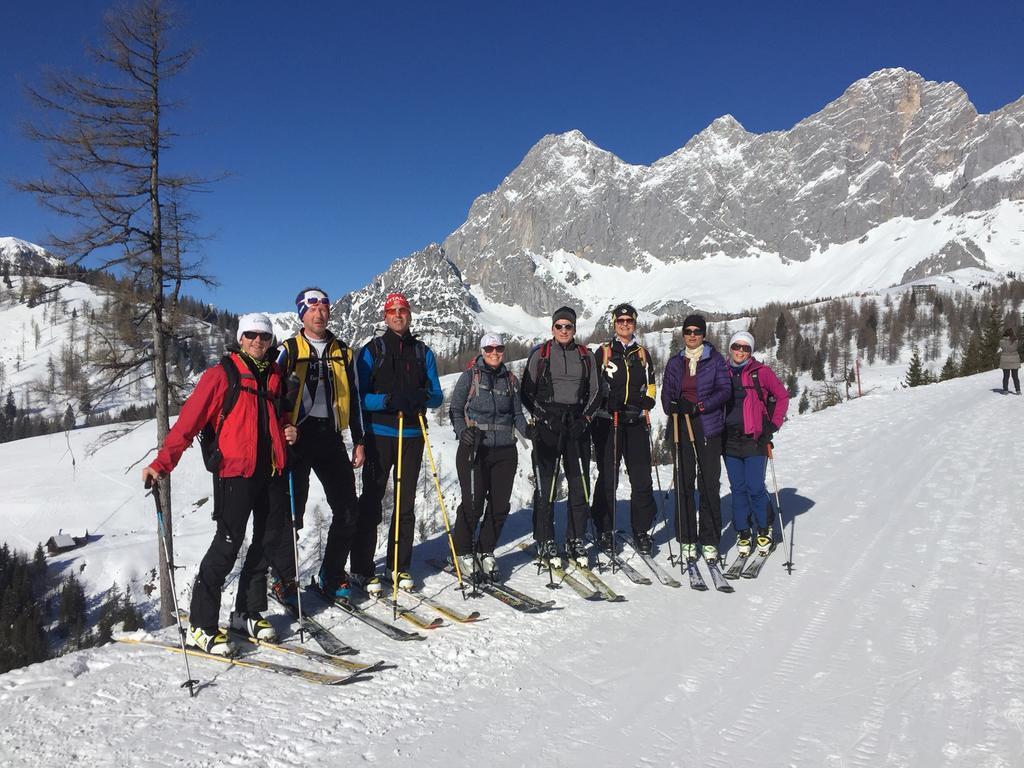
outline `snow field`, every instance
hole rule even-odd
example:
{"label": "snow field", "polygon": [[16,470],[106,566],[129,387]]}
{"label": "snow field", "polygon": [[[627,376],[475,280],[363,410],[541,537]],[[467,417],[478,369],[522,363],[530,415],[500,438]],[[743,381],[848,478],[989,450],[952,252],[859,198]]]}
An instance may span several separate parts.
{"label": "snow field", "polygon": [[[486,620],[433,630],[422,643],[395,643],[337,612],[317,616],[363,652],[358,660],[387,659],[397,666],[339,690],[195,659],[192,669],[207,685],[192,702],[178,686],[185,674],[181,658],[160,650],[117,645],[84,651],[0,676],[0,763],[16,765],[210,765],[459,765],[486,762],[498,766],[1016,766],[1024,740],[1020,601],[1024,598],[1024,579],[1013,552],[1023,525],[1016,510],[1024,493],[1024,449],[1017,440],[1024,399],[993,394],[998,372],[907,390],[882,392],[788,422],[777,440],[776,467],[796,569],[788,576],[777,551],[757,580],[739,580],[734,595],[631,584],[618,574],[605,577],[628,603],[586,603],[566,588],[550,593],[514,543],[529,533],[530,509],[514,510],[498,558],[513,585],[558,604],[543,617],[518,614],[487,597],[473,603]],[[105,538],[55,561],[58,567],[79,567],[93,590],[106,588],[101,578],[151,568],[156,556],[150,501],[132,489],[138,469],[123,470],[145,452],[153,436],[141,430],[87,457],[79,444],[74,473],[49,436],[0,446],[0,462],[16,505],[3,514],[4,539],[15,529],[34,543],[40,530],[90,524]],[[210,481],[191,450],[175,474],[176,544],[182,564],[195,563],[213,531],[204,507],[192,506]],[[444,554],[448,543],[437,535],[416,548],[414,559],[426,593],[462,605],[449,577],[427,572],[424,559]],[[455,446],[446,429],[434,429],[435,452],[444,458]],[[626,521],[628,485],[623,474],[617,520]],[[97,429],[71,432],[72,445],[96,439]],[[667,566],[666,534],[660,530],[658,558]],[[194,571],[178,576],[183,599]],[[723,519],[729,520],[728,484],[723,485]],[[317,560],[307,541],[305,570]],[[279,631],[292,624],[274,615]],[[528,495],[521,479],[515,497]],[[266,655],[289,665],[295,658]]]}

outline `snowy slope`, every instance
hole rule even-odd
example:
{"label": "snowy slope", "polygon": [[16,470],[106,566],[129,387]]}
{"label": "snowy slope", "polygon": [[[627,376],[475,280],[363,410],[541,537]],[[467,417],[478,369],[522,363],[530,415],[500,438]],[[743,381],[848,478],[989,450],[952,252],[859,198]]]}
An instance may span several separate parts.
{"label": "snowy slope", "polygon": [[[558,611],[538,617],[515,614],[489,598],[475,603],[487,621],[436,630],[421,644],[396,644],[331,612],[321,616],[369,659],[388,658],[398,666],[341,691],[197,661],[192,668],[207,684],[193,702],[177,686],[184,674],[179,656],[117,645],[79,653],[0,676],[0,763],[16,765],[319,765],[672,766],[1017,766],[1024,741],[1024,694],[1021,687],[1024,578],[1012,545],[1024,532],[1017,506],[1024,492],[1024,450],[1018,437],[1024,399],[990,394],[999,374],[992,373],[911,390],[886,391],[790,422],[779,436],[776,467],[797,569],[788,576],[777,552],[758,581],[738,581],[735,595],[633,586],[616,575],[607,579],[629,598],[625,604],[585,603],[565,589],[549,594],[511,543],[529,532],[529,509],[514,512],[500,560],[516,586],[558,601]],[[97,429],[70,433],[77,463],[73,470],[61,435],[0,446],[0,477],[6,490],[1,538],[33,543],[46,532],[88,526],[105,537],[56,564],[79,568],[91,583],[148,570],[156,560],[150,506],[138,489],[135,466],[153,440],[149,423],[122,441],[85,455]],[[175,477],[178,558],[191,569],[213,530],[203,511],[189,511],[209,483],[190,451]],[[459,599],[443,576],[428,576],[425,590],[454,603]],[[417,546],[416,561],[443,552],[438,538]],[[441,454],[454,446],[435,429]],[[181,575],[182,597],[194,569]],[[665,533],[658,557],[667,563]]]}

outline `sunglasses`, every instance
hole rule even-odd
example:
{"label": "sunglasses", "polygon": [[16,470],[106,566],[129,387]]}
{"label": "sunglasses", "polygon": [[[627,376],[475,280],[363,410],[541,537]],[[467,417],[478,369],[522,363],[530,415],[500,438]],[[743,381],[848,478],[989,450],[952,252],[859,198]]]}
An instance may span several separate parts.
{"label": "sunglasses", "polygon": [[305,297],[304,302],[307,307],[311,307],[315,306],[319,304],[325,305],[329,305],[329,298],[325,296],[323,297]]}
{"label": "sunglasses", "polygon": [[697,328],[687,328],[683,330],[683,335],[692,336],[703,336],[703,331]]}
{"label": "sunglasses", "polygon": [[269,343],[273,338],[273,334],[265,332],[249,331],[244,331],[242,335],[248,340],[252,341],[258,339],[261,341]]}
{"label": "sunglasses", "polygon": [[553,328],[558,331],[562,331],[571,330],[575,328],[574,324],[568,323],[562,323],[560,324],[554,324]]}
{"label": "sunglasses", "polygon": [[730,350],[736,351],[740,351],[745,352],[749,354],[751,351],[751,347],[747,345],[735,343],[730,346]]}
{"label": "sunglasses", "polygon": [[489,345],[482,348],[484,352],[488,354],[497,353],[504,353],[505,349],[505,345]]}
{"label": "sunglasses", "polygon": [[386,315],[409,315],[410,313],[408,309],[404,307],[400,307],[398,308],[390,309],[386,310]]}
{"label": "sunglasses", "polygon": [[626,325],[635,323],[635,320],[632,318],[617,318],[615,321],[616,324],[622,324]]}

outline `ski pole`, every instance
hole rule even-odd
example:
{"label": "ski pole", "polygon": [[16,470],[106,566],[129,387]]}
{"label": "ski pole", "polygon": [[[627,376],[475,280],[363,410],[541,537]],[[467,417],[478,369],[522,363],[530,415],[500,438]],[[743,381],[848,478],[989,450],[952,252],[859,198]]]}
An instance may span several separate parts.
{"label": "ski pole", "polygon": [[177,624],[181,651],[185,662],[186,672],[186,680],[180,687],[188,687],[190,698],[195,696],[195,686],[201,681],[192,678],[185,643],[186,631],[182,625],[178,607],[173,565],[167,540],[167,535],[160,496],[160,485],[158,480],[154,483],[147,478],[146,489],[152,488],[151,493],[154,499],[158,523],[159,535],[163,548],[168,571],[175,617]]}
{"label": "ski pole", "polygon": [[[649,411],[645,411],[645,416],[650,452],[657,482],[659,495],[662,496],[662,503],[659,510],[659,517],[665,521],[667,528],[667,517],[665,512],[664,503],[667,499],[667,494],[664,493],[660,479],[660,475],[659,466],[654,455],[654,448],[651,423]],[[668,538],[668,544],[670,556],[670,563],[674,563],[674,555],[672,551],[671,540],[671,533]],[[653,531],[657,521],[655,520],[652,524],[649,530],[649,535],[653,536]]]}
{"label": "ski pole", "polygon": [[[470,519],[477,520],[475,484],[475,467],[477,455],[479,432],[475,433],[469,461],[470,485],[470,504],[471,514]],[[472,555],[474,564],[479,563],[476,533],[477,526],[475,522],[470,533],[473,542],[472,547]],[[470,580],[472,583],[472,591],[471,596],[478,597],[477,582],[471,573]],[[464,589],[462,589],[463,598],[466,599],[466,594]],[[483,514],[483,509],[480,509],[481,515]]]}
{"label": "ski pole", "polygon": [[444,501],[435,464],[423,414],[419,412],[418,417],[431,468],[434,483],[445,526],[450,549],[457,576],[465,598],[465,587],[454,544],[451,528]]}
{"label": "ski pole", "polygon": [[[681,474],[681,447],[679,431],[679,421],[677,412],[673,412],[673,439],[675,451],[674,453],[673,468],[674,477],[673,482],[675,489],[676,527],[676,535],[682,543],[682,520],[680,484]],[[681,572],[685,573],[685,566],[683,562],[682,549],[682,544],[681,545],[679,560],[681,568]]]}
{"label": "ski pole", "polygon": [[393,516],[394,536],[393,540],[394,552],[392,569],[393,583],[393,620],[397,621],[397,615],[398,603],[397,599],[398,581],[399,538],[400,518],[400,508],[402,473],[404,421],[404,411],[398,411],[398,438],[395,494]]}
{"label": "ski pole", "polygon": [[[780,498],[779,493],[775,470],[772,443],[769,441],[767,445],[768,457],[773,480],[774,492],[783,542],[784,551],[787,547],[786,538]],[[794,565],[792,561],[793,557],[793,553],[792,544],[788,545],[789,551],[789,560],[783,564],[787,569],[788,573],[791,575]]]}
{"label": "ski pole", "polygon": [[301,594],[299,572],[300,568],[299,561],[297,538],[297,516],[294,492],[293,475],[293,471],[289,468],[288,475],[289,494],[292,523],[293,554],[295,566],[296,600],[300,639],[300,643],[304,643],[304,618],[301,601]]}
{"label": "ski pole", "polygon": [[[617,509],[617,492],[619,480],[620,466],[618,447],[619,421],[619,411],[613,411],[613,478],[610,514],[612,539],[612,554],[614,557],[615,551],[615,543],[614,538],[615,524],[615,520]],[[612,572],[615,573],[615,561],[613,556],[612,561]]]}
{"label": "ski pole", "polygon": [[689,439],[693,451],[695,463],[695,473],[698,483],[698,488],[700,492],[700,504],[695,505],[695,520],[698,537],[701,529],[700,520],[700,507],[706,499],[710,507],[710,499],[707,495],[704,474],[701,465],[690,414],[684,414]]}

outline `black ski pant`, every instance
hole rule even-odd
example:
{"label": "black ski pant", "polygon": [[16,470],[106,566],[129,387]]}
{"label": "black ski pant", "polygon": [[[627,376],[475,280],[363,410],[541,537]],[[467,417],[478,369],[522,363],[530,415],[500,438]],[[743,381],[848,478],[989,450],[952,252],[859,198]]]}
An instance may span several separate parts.
{"label": "black ski pant", "polygon": [[653,522],[656,512],[651,473],[652,467],[649,437],[644,419],[635,419],[629,423],[620,418],[617,437],[612,419],[597,418],[591,424],[598,469],[598,476],[591,511],[592,518],[598,535],[615,529],[615,499],[617,490],[620,465],[624,461],[631,485],[630,504],[632,534],[647,533]]}
{"label": "black ski pant", "polygon": [[589,508],[588,499],[590,495],[590,438],[586,433],[578,440],[572,440],[563,432],[556,432],[550,429],[546,422],[537,422],[537,436],[533,442],[533,461],[537,483],[534,495],[533,527],[535,541],[543,542],[555,539],[553,496],[557,494],[556,464],[560,474],[564,472],[567,481],[569,498],[567,514],[566,539],[582,538],[585,534]]}
{"label": "black ski pant", "polygon": [[[381,436],[370,433],[366,435],[365,460],[362,474],[363,488],[358,505],[358,515],[351,553],[351,571],[365,578],[375,574],[374,557],[377,545],[378,526],[383,519],[382,505],[388,482],[392,474],[397,488],[398,438]],[[415,499],[425,440],[421,437],[403,437],[401,467],[401,490],[398,515],[399,537],[397,554],[399,572],[410,572],[415,528]],[[385,570],[390,574],[395,564],[395,517],[393,513],[388,538]]]}
{"label": "black ski pant", "polygon": [[1002,388],[1004,392],[1008,391],[1008,387],[1010,376],[1012,375],[1013,380],[1016,392],[1019,394],[1021,391],[1018,369],[1014,368],[1015,369],[1002,369],[1003,376],[1002,381]]}
{"label": "black ski pant", "polygon": [[[471,464],[472,447],[460,444],[456,456],[457,470],[463,498],[458,508],[453,537],[456,553],[461,555],[474,553],[474,536],[476,536],[476,553],[493,553],[510,510],[510,499],[518,462],[518,455],[515,445],[493,447],[479,446],[476,450],[475,461]],[[480,532],[476,535],[478,524]]]}
{"label": "black ski pant", "polygon": [[[686,429],[684,416],[679,416],[679,438],[678,453],[674,444],[676,503],[676,539],[681,543],[695,543],[719,547],[721,534],[720,483],[722,455],[722,435],[709,438],[704,437],[700,418],[691,418],[695,440],[692,444]],[[699,490],[699,528],[694,492]],[[674,433],[671,419],[668,426],[670,438]],[[695,460],[694,445],[698,456]],[[697,464],[699,458],[699,475]]]}
{"label": "black ski pant", "polygon": [[339,578],[344,572],[356,527],[357,509],[354,472],[342,435],[334,429],[329,419],[306,418],[300,426],[300,437],[293,448],[291,461],[296,513],[300,529],[309,492],[310,472],[314,472],[323,486],[332,515],[331,525],[328,531],[322,566],[325,578],[331,580]]}
{"label": "black ski pant", "polygon": [[220,478],[216,514],[217,527],[214,539],[200,564],[191,599],[190,620],[193,625],[209,630],[218,627],[222,588],[235,563],[245,538],[250,512],[253,518],[252,538],[238,578],[236,610],[242,612],[261,612],[267,608],[267,569],[272,566],[282,579],[289,581],[296,579],[291,537],[287,478],[280,474],[270,475],[269,470],[258,470],[253,477]]}

